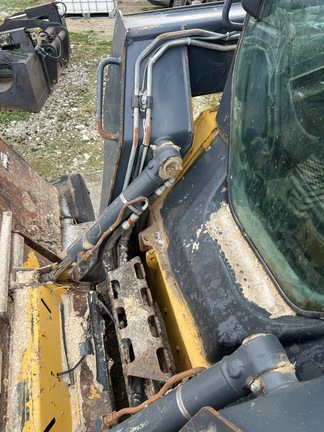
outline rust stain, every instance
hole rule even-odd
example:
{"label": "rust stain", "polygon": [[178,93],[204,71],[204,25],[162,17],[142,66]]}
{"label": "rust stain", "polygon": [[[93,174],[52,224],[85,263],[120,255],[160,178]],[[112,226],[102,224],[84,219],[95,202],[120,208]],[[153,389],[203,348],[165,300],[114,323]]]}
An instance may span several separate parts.
{"label": "rust stain", "polygon": [[60,209],[57,191],[55,187],[37,174],[13,149],[0,139],[0,153],[5,154],[8,162],[5,167],[0,166],[0,182],[1,186],[0,205],[0,210],[5,211],[12,211],[13,215],[13,230],[21,232],[24,236],[29,238],[59,256],[62,254],[61,250]]}
{"label": "rust stain", "polygon": [[103,127],[101,118],[97,118],[96,120],[97,126],[97,130],[100,136],[101,136],[105,139],[116,141],[118,140],[118,135],[116,134],[106,132]]}
{"label": "rust stain", "polygon": [[171,178],[179,174],[182,170],[182,161],[181,157],[171,157],[166,160],[162,165],[159,171],[159,175],[162,179],[166,180]]}
{"label": "rust stain", "polygon": [[143,146],[149,146],[151,137],[151,131],[150,118],[148,118],[146,119],[145,134],[144,132]]}
{"label": "rust stain", "polygon": [[138,143],[139,135],[139,131],[138,124],[136,125],[134,125],[133,136],[133,143]]}
{"label": "rust stain", "polygon": [[[124,373],[129,376],[135,376],[150,379],[165,381],[170,377],[171,366],[168,360],[162,336],[162,330],[156,314],[150,292],[146,282],[144,269],[139,258],[134,258],[119,268],[109,273],[109,279],[118,283],[118,298],[115,298],[113,291],[113,285],[110,285],[109,294],[116,321],[118,323],[118,338],[123,349],[121,350]],[[165,369],[161,370],[158,355],[159,349],[165,362]],[[134,358],[130,359],[130,354],[131,348],[134,353]],[[165,359],[163,356],[165,352]]]}

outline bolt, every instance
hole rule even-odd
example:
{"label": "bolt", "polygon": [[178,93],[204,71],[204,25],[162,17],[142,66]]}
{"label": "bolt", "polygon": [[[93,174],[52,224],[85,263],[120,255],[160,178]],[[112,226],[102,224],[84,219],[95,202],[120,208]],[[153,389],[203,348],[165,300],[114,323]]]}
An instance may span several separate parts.
{"label": "bolt", "polygon": [[250,389],[253,393],[257,395],[263,392],[263,391],[265,387],[264,383],[261,379],[257,379],[250,385]]}
{"label": "bolt", "polygon": [[242,366],[240,362],[236,361],[232,361],[228,366],[228,372],[230,377],[233,378],[238,378],[241,376],[242,370]]}
{"label": "bolt", "polygon": [[180,157],[170,157],[164,162],[160,168],[159,173],[160,177],[165,180],[169,179],[180,173],[182,169],[182,161]]}

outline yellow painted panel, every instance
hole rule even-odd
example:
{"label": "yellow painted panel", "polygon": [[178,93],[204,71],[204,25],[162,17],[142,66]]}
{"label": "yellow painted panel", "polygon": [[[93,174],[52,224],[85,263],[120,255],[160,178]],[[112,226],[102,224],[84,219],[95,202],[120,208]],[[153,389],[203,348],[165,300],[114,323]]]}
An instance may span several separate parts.
{"label": "yellow painted panel", "polygon": [[[72,430],[71,407],[68,387],[63,382],[62,377],[56,377],[57,372],[62,372],[61,338],[60,305],[62,301],[61,295],[56,292],[54,284],[52,287],[35,285],[27,288],[29,339],[29,344],[23,355],[20,374],[18,380],[17,391],[21,400],[22,428],[23,432],[32,432],[50,430],[54,430],[68,432]],[[25,266],[36,268],[37,260],[35,253],[29,253]]]}
{"label": "yellow painted panel", "polygon": [[163,316],[176,366],[178,372],[186,370],[195,367],[203,366],[208,367],[210,366],[205,357],[198,331],[191,314],[176,285],[168,280],[167,273],[163,268],[163,264],[153,249],[150,249],[146,254],[146,260],[148,267],[148,276],[154,299],[158,304]]}
{"label": "yellow painted panel", "polygon": [[[170,343],[178,372],[193,367],[210,366],[205,356],[198,331],[190,311],[175,282],[166,252],[166,241],[161,247],[161,242],[156,240],[157,231],[164,238],[160,208],[169,190],[166,190],[152,206],[150,218],[152,225],[140,234],[141,249],[146,251],[147,274],[153,295],[159,306],[165,322]],[[202,112],[196,120],[195,124],[193,145],[185,156],[183,162],[183,171],[178,175],[177,182],[182,177],[202,152],[208,148],[219,130],[216,121],[217,108],[211,108]]]}
{"label": "yellow painted panel", "polygon": [[179,176],[180,179],[203,151],[209,147],[218,130],[216,119],[217,108],[211,108],[201,112],[201,113],[195,122],[194,131],[194,138],[192,146],[185,156],[183,162],[183,169]]}

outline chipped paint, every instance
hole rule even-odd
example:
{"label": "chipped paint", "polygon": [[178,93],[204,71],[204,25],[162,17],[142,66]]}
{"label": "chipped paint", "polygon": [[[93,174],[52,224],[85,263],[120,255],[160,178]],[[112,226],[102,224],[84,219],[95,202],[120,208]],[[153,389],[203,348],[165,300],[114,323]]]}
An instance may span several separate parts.
{"label": "chipped paint", "polygon": [[192,245],[192,252],[195,251],[199,250],[199,242],[193,242]]}
{"label": "chipped paint", "polygon": [[[166,327],[177,371],[181,371],[200,366],[210,367],[205,355],[199,333],[191,313],[186,304],[174,279],[168,257],[166,252],[167,248],[167,240],[161,224],[161,219],[155,218],[156,214],[154,214],[154,223],[139,234],[142,251],[147,250],[146,255],[146,262],[147,266],[146,271],[150,288],[154,299],[162,312]],[[156,240],[160,235],[165,245],[163,248]],[[159,209],[156,207],[158,214]]]}
{"label": "chipped paint", "polygon": [[149,424],[147,423],[149,422],[145,421],[141,423],[140,424],[133,427],[131,427],[130,432],[137,432],[142,430]]}
{"label": "chipped paint", "polygon": [[282,316],[293,316],[297,314],[289,307],[280,295],[274,284],[257,257],[253,252],[238,227],[234,220],[228,205],[223,203],[222,207],[216,212],[211,214],[209,221],[206,224],[206,230],[209,234],[218,244],[225,256],[235,275],[235,279],[241,286],[243,295],[249,300],[265,310],[269,313],[271,318],[278,318]]}
{"label": "chipped paint", "polygon": [[95,388],[94,384],[91,384],[90,387],[90,396],[88,397],[90,400],[95,399],[95,398],[100,399],[100,395],[96,388]]}

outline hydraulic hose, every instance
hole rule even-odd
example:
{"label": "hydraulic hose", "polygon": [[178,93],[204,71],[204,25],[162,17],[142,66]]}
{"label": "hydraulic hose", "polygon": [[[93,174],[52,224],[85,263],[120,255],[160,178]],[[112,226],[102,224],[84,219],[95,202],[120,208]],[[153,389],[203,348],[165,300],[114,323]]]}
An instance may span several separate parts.
{"label": "hydraulic hose", "polygon": [[[175,176],[181,171],[182,167],[180,152],[178,147],[169,141],[162,140],[157,147],[154,156],[145,169],[101,214],[67,249],[66,253],[66,257],[57,268],[52,271],[49,276],[49,280],[55,280],[73,263],[75,263],[70,276],[73,280],[78,281],[82,280],[95,265],[97,261],[97,255],[90,252],[98,249],[95,245],[101,245],[102,237],[106,240],[108,233],[110,236],[113,230],[108,229],[114,225],[114,229],[133,212],[141,212],[142,210],[136,209],[136,205],[129,205],[135,200],[142,196],[144,201],[149,197],[167,180]],[[126,204],[126,208],[118,224],[114,224],[119,218],[121,210]]]}
{"label": "hydraulic hose", "polygon": [[[200,38],[205,38],[209,40],[226,39],[234,35],[231,33],[223,34],[200,29],[187,29],[185,30],[181,30],[169,33],[165,33],[160,35],[149,44],[138,57],[135,63],[134,80],[134,98],[139,97],[140,93],[140,69],[142,61],[155,50],[158,46],[171,41],[177,41],[178,39],[191,37]],[[133,138],[131,151],[124,182],[123,189],[125,189],[129,183],[135,160],[139,138],[139,125],[140,111],[139,106],[135,106],[134,109],[133,134]]]}
{"label": "hydraulic hose", "polygon": [[[274,335],[266,334],[259,334],[246,339],[240,347],[232,354],[223,358],[220,362],[188,381],[182,384],[159,400],[113,428],[111,432],[124,432],[134,430],[141,430],[141,432],[178,432],[203,406],[210,406],[216,409],[220,409],[234,402],[247,394],[258,379],[266,377],[267,385],[271,386],[271,380],[277,385],[289,385],[297,382],[293,366],[290,362],[281,344]],[[97,431],[104,430],[109,425],[105,417],[97,422]],[[278,375],[283,378],[278,380]]]}
{"label": "hydraulic hose", "polygon": [[[147,90],[146,97],[148,98],[152,97],[153,91],[153,67],[162,55],[169,49],[173,47],[189,45],[212,50],[217,51],[221,51],[226,52],[235,50],[236,45],[223,45],[215,44],[202,40],[186,37],[188,38],[182,38],[169,41],[162,45],[156,53],[149,58],[147,65]],[[150,144],[151,134],[151,126],[152,110],[151,106],[146,108],[145,125],[144,136],[142,146],[143,146],[143,150],[139,167],[139,172],[141,172],[143,168],[147,153],[148,148]],[[224,39],[224,35],[221,37],[218,36],[218,39]],[[139,173],[137,172],[135,176]]]}

